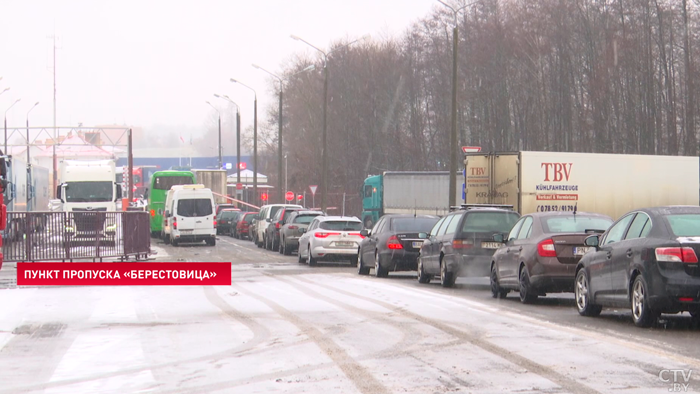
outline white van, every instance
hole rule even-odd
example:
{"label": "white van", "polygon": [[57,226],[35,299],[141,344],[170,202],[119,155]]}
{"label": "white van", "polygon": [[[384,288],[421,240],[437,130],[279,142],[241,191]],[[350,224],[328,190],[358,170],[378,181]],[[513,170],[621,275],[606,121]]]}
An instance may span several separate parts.
{"label": "white van", "polygon": [[211,190],[200,184],[194,185],[174,185],[167,193],[163,218],[163,238],[166,244],[172,243],[175,247],[181,242],[199,242],[203,240],[212,247],[216,244],[216,229],[214,196]]}

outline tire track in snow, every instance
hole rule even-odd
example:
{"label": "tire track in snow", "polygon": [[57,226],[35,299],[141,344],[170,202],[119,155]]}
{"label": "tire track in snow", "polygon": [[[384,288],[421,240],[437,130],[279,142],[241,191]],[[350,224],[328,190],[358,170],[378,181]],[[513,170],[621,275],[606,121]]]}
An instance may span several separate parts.
{"label": "tire track in snow", "polygon": [[[600,392],[590,387],[576,381],[552,369],[502,347],[494,344],[484,339],[455,328],[447,324],[411,312],[387,302],[381,301],[344,290],[332,287],[326,284],[314,282],[308,279],[300,277],[296,279],[348,296],[353,297],[376,304],[405,317],[410,318],[444,332],[502,358],[509,362],[547,379],[557,384],[567,391],[576,394],[601,394]],[[474,330],[469,326],[463,326],[467,329]]]}

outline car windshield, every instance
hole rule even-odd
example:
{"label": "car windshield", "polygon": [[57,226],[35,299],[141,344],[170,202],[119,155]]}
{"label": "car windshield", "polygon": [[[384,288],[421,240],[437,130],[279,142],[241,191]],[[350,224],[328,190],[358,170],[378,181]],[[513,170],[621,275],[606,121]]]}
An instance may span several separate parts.
{"label": "car windshield", "polygon": [[518,214],[514,212],[468,212],[462,228],[462,232],[483,233],[504,233],[510,231],[512,227],[519,218]]}
{"label": "car windshield", "polygon": [[108,202],[113,200],[113,183],[108,181],[97,181],[95,182],[69,182],[65,187],[65,198],[66,202],[74,203],[77,202]]}
{"label": "car windshield", "polygon": [[358,221],[343,221],[337,220],[339,221],[324,221],[320,223],[319,228],[326,230],[349,231],[358,231],[362,229],[362,223]]}
{"label": "car windshield", "polygon": [[542,221],[542,225],[544,233],[581,233],[590,231],[603,232],[608,229],[613,222],[612,220],[607,218],[576,215],[572,215],[567,217],[556,217],[544,218]]}
{"label": "car windshield", "polygon": [[669,223],[672,231],[675,236],[682,237],[700,236],[700,214],[675,214],[665,216]]}
{"label": "car windshield", "polygon": [[237,212],[235,211],[222,211],[219,216],[221,218],[232,218],[236,216]]}
{"label": "car windshield", "polygon": [[312,223],[310,222],[316,217],[320,215],[299,215],[294,218],[293,223],[306,224]]}
{"label": "car windshield", "polygon": [[177,210],[176,215],[186,217],[198,217],[210,215],[213,213],[212,208],[212,199],[183,199],[178,201]]}
{"label": "car windshield", "polygon": [[394,218],[391,222],[391,230],[398,232],[406,231],[423,232],[428,232],[437,222],[440,218]]}

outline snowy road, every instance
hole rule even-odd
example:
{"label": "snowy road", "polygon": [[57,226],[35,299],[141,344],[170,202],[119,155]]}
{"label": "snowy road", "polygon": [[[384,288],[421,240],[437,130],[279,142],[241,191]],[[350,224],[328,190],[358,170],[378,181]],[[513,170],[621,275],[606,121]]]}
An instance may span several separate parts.
{"label": "snowy road", "polygon": [[313,268],[296,263],[296,256],[284,256],[256,248],[249,242],[222,237],[215,248],[200,246],[176,248],[156,244],[161,261],[233,261],[233,285],[229,287],[97,287],[17,288],[11,284],[12,264],[0,270],[0,275],[0,332],[0,393],[34,392],[39,393],[419,393],[659,393],[700,391],[700,329],[691,324],[688,315],[670,316],[661,325],[649,330],[634,328],[627,312],[605,311],[598,320],[577,316],[570,295],[555,296],[532,305],[522,305],[512,296],[504,301],[491,299],[484,280],[460,281],[456,289],[417,284],[410,272],[385,279],[358,276],[352,267],[329,265]]}

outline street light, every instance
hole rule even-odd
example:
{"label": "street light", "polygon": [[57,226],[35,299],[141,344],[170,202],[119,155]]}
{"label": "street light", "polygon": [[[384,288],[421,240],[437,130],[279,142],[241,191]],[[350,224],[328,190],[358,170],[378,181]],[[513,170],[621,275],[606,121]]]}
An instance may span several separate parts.
{"label": "street light", "polygon": [[450,161],[449,165],[450,169],[449,190],[449,206],[455,206],[456,202],[457,184],[456,186],[457,166],[457,90],[457,79],[458,35],[457,16],[460,11],[479,2],[477,1],[464,5],[456,9],[450,5],[440,0],[436,0],[440,3],[452,10],[454,14],[453,39],[453,55],[452,90],[451,128],[449,151],[450,149]]}
{"label": "street light", "polygon": [[236,141],[237,149],[236,147],[237,163],[236,167],[237,169],[237,185],[241,183],[240,176],[240,108],[238,104],[233,101],[226,95],[222,95],[214,94],[215,97],[223,99],[235,105],[236,107]]}
{"label": "street light", "polygon": [[223,165],[222,160],[222,153],[221,132],[221,115],[219,110],[213,105],[208,101],[205,102],[209,105],[217,112],[218,116],[218,169],[222,169]]}
{"label": "street light", "polygon": [[[278,80],[280,85],[279,96],[278,125],[278,189],[280,190],[279,197],[279,202],[283,204],[285,198],[282,192],[282,155],[283,145],[282,140],[283,132],[283,118],[282,114],[283,110],[283,85],[284,79],[277,75],[255,64],[252,64],[253,67],[267,73]],[[301,73],[315,69],[315,65],[310,65],[304,69],[290,76],[287,80],[292,77]],[[285,185],[285,192],[287,191]]]}
{"label": "street light", "polygon": [[287,159],[288,155],[286,154],[284,154],[285,170],[285,192],[289,191],[288,190],[287,179],[288,172]]}
{"label": "street light", "polygon": [[31,176],[30,147],[29,122],[29,114],[40,102],[36,102],[26,113],[26,130],[27,146],[26,150],[27,162],[27,177],[26,188],[27,208],[27,212],[32,211],[33,209],[32,204],[33,204],[31,192]]}
{"label": "street light", "polygon": [[255,90],[249,86],[233,78],[230,78],[230,82],[239,84],[253,91],[254,95],[254,127],[253,146],[254,150],[253,169],[253,195],[256,203],[258,202],[257,185],[257,170],[258,172],[257,164],[257,94]]}
{"label": "street light", "polygon": [[9,88],[11,87],[6,87],[5,89],[0,92],[0,95],[5,92],[11,89]]}
{"label": "street light", "polygon": [[18,103],[21,99],[18,99],[12,103],[6,110],[4,114],[4,152],[7,156],[8,155],[7,142],[7,121],[6,117],[7,113],[14,105]]}
{"label": "street light", "polygon": [[325,211],[327,207],[326,204],[326,197],[328,189],[327,175],[328,171],[327,156],[327,102],[328,80],[328,58],[331,53],[340,49],[346,48],[354,43],[367,38],[369,36],[364,36],[347,44],[340,47],[337,47],[330,51],[326,52],[313,45],[301,38],[295,35],[289,35],[292,39],[303,42],[323,55],[324,69],[324,83],[323,106],[323,121],[322,144],[322,181],[321,185],[322,189],[321,202],[321,210]]}

